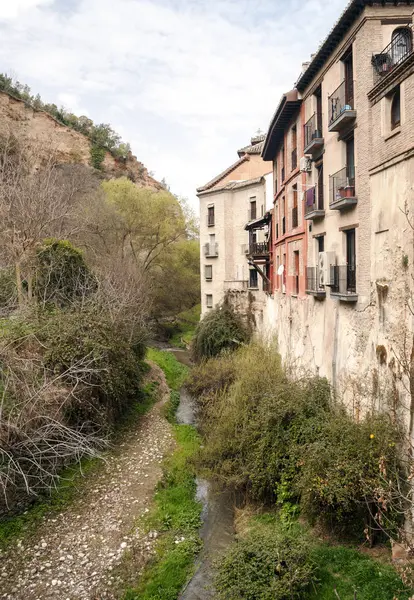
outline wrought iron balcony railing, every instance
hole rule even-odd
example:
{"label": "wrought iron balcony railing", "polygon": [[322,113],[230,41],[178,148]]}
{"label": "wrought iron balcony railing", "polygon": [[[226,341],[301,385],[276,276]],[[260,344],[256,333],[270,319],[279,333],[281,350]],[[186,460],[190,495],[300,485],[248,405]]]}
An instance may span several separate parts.
{"label": "wrought iron balcony railing", "polygon": [[355,188],[355,168],[346,166],[336,173],[330,176],[330,196],[329,205],[331,209],[338,209],[347,208],[356,204],[357,200]]}
{"label": "wrought iron balcony railing", "polygon": [[317,297],[324,298],[326,295],[326,291],[324,286],[320,285],[320,273],[318,267],[306,267],[306,293]]}
{"label": "wrought iron balcony railing", "polygon": [[324,216],[324,193],[323,184],[317,184],[306,191],[305,196],[305,219],[319,218]]}
{"label": "wrought iron balcony railing", "polygon": [[255,256],[267,256],[269,253],[269,246],[268,242],[254,242],[256,243],[251,243],[249,246],[249,254],[254,257]]}
{"label": "wrought iron balcony railing", "polygon": [[208,243],[204,245],[204,255],[208,257],[217,257],[218,255],[218,243]]}
{"label": "wrought iron balcony railing", "polygon": [[335,126],[336,122],[340,120],[340,124],[346,121],[348,117],[355,118],[354,95],[353,84],[353,80],[344,80],[328,99],[329,107],[329,127],[330,131],[335,131],[339,130]]}
{"label": "wrought iron balcony railing", "polygon": [[377,79],[384,77],[386,75],[407,59],[413,52],[412,34],[410,30],[404,28],[397,34],[388,46],[380,53],[373,55],[372,60],[375,75]]}
{"label": "wrought iron balcony railing", "polygon": [[304,126],[304,152],[306,153],[308,148],[313,144],[314,140],[321,140],[322,138],[321,122],[322,122],[321,116],[318,117],[317,113],[314,113]]}
{"label": "wrought iron balcony railing", "polygon": [[356,269],[355,265],[336,265],[331,267],[331,295],[340,297],[345,300],[357,300],[356,285]]}

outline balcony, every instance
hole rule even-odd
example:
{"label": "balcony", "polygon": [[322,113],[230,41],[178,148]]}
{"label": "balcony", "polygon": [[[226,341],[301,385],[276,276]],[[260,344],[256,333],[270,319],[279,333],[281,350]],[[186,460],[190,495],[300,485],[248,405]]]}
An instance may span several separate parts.
{"label": "balcony", "polygon": [[204,255],[207,257],[211,258],[218,257],[218,243],[208,243],[204,245]]}
{"label": "balcony", "polygon": [[307,122],[304,126],[304,154],[309,154],[313,157],[319,153],[322,149],[324,145],[324,140],[322,135],[321,126],[320,124],[322,120],[321,116],[319,116],[315,113]]}
{"label": "balcony", "polygon": [[328,99],[329,107],[329,123],[328,128],[329,132],[340,132],[356,118],[356,110],[354,109],[353,88],[353,81],[348,81],[344,80],[341,84]]}
{"label": "balcony", "polygon": [[292,171],[296,169],[297,167],[298,162],[297,161],[297,148],[295,148],[292,150],[291,157],[291,169]]}
{"label": "balcony", "polygon": [[376,83],[387,75],[406,60],[413,52],[412,38],[410,30],[404,28],[397,34],[391,42],[381,53],[373,55],[372,62]]}
{"label": "balcony", "polygon": [[305,196],[305,220],[315,220],[323,218],[325,217],[324,203],[323,184],[318,184],[313,187],[307,190]]}
{"label": "balcony", "polygon": [[329,207],[333,210],[342,210],[351,208],[357,204],[357,198],[355,190],[355,171],[353,168],[345,167],[333,175],[330,176],[330,196]]}
{"label": "balcony", "polygon": [[348,302],[356,302],[358,299],[358,295],[356,292],[356,267],[353,265],[343,265],[339,266],[331,266],[331,297],[335,298],[341,301]]}
{"label": "balcony", "polygon": [[254,242],[249,245],[249,255],[253,258],[265,258],[270,255],[269,254],[269,243],[267,242]]}
{"label": "balcony", "polygon": [[316,298],[320,299],[324,299],[326,296],[326,292],[325,287],[320,285],[319,271],[318,267],[306,267],[306,294],[312,295]]}
{"label": "balcony", "polygon": [[296,206],[292,208],[292,228],[294,228],[298,227],[298,207]]}

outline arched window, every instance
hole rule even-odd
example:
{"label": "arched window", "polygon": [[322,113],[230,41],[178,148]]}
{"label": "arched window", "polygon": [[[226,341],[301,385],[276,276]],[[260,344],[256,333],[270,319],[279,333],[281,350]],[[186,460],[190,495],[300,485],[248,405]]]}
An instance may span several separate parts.
{"label": "arched window", "polygon": [[399,28],[395,30],[392,35],[392,54],[393,64],[396,65],[403,61],[412,51],[412,33],[410,28],[405,27],[403,28]]}
{"label": "arched window", "polygon": [[394,93],[392,97],[391,104],[391,131],[399,126],[400,126],[401,120],[401,105],[400,88],[398,87]]}

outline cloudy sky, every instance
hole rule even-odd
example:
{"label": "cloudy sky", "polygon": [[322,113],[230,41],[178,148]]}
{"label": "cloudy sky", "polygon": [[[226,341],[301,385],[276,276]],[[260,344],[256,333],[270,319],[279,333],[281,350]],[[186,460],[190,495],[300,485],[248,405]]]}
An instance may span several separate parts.
{"label": "cloudy sky", "polygon": [[134,153],[158,179],[165,177],[173,192],[187,197],[196,204],[195,189],[237,159],[236,151],[260,128],[265,130],[283,92],[291,89],[300,72],[301,65],[319,45],[344,7],[346,0],[0,0],[0,69],[27,84],[46,101],[61,104],[79,115],[86,114],[96,122],[110,123],[132,147]]}

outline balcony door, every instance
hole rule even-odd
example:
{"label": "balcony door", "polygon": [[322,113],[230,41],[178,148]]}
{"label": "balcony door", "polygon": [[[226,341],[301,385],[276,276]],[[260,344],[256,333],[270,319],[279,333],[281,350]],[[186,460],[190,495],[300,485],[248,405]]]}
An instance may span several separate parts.
{"label": "balcony door", "polygon": [[346,142],[346,158],[347,174],[346,172],[347,180],[347,185],[354,187],[355,185],[355,151],[354,136]]}
{"label": "balcony door", "polygon": [[346,248],[347,270],[347,291],[352,292],[356,292],[356,246],[355,229],[350,229],[345,232],[346,236]]}
{"label": "balcony door", "polygon": [[[319,88],[315,91],[316,103],[317,126],[317,128],[315,133],[315,137],[322,137],[323,133],[322,132],[322,91],[320,85]],[[313,132],[312,135],[314,135]]]}
{"label": "balcony door", "polygon": [[344,65],[345,77],[345,104],[351,106],[353,109],[354,93],[354,89],[353,91],[354,83],[353,55],[351,48],[344,58],[343,61]]}

